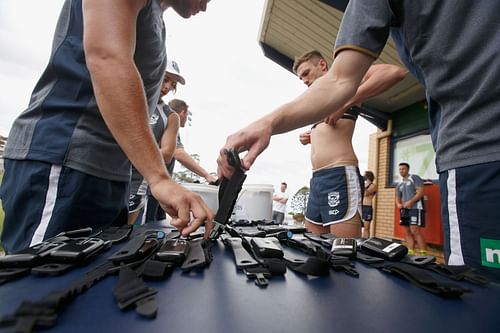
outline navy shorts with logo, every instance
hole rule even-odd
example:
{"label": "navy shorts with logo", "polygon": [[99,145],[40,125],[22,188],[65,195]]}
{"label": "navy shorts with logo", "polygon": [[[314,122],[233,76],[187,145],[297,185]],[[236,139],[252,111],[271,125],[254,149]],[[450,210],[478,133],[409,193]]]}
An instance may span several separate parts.
{"label": "navy shorts with logo", "polygon": [[500,211],[498,207],[500,200],[500,162],[492,162],[454,169],[443,172],[439,175],[441,199],[442,219],[445,244],[444,249],[446,262],[450,265],[467,265],[475,268],[496,282],[500,282]]}
{"label": "navy shorts with logo", "polygon": [[363,194],[362,179],[359,170],[356,166],[339,166],[320,170],[314,172],[310,182],[310,190],[305,217],[310,223],[326,226],[337,223],[345,222],[355,216],[356,212],[361,213],[361,199]]}
{"label": "navy shorts with logo", "polygon": [[118,225],[127,223],[127,206],[128,182],[111,181],[89,175],[70,168],[37,161],[4,159],[5,172],[0,190],[0,196],[5,214],[1,243],[8,253],[19,251],[65,231],[89,227],[98,229],[112,224]]}
{"label": "navy shorts with logo", "polygon": [[407,209],[404,208],[400,209],[400,225],[403,226],[408,226],[413,225],[421,227],[425,227],[425,214],[424,210],[420,209]]}
{"label": "navy shorts with logo", "polygon": [[362,220],[365,221],[369,222],[372,220],[373,214],[373,207],[368,205],[362,205]]}

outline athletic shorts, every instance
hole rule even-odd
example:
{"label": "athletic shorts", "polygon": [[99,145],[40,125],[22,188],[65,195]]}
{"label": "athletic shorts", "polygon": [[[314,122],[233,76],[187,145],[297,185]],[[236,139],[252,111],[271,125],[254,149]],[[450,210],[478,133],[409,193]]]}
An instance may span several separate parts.
{"label": "athletic shorts", "polygon": [[421,227],[425,227],[425,214],[423,210],[419,209],[407,209],[404,208],[400,209],[400,225],[403,226],[408,226],[413,225]]}
{"label": "athletic shorts", "polygon": [[357,211],[361,215],[361,208],[363,192],[363,182],[359,170],[356,166],[340,166],[321,170],[314,172],[310,182],[310,191],[305,215],[308,221],[314,224],[326,226],[347,221],[354,217]]}
{"label": "athletic shorts", "polygon": [[498,207],[500,200],[500,162],[491,162],[454,169],[439,173],[443,230],[445,259],[447,264],[455,266],[460,265],[467,265],[475,268],[494,281],[500,282],[500,211]]}
{"label": "athletic shorts", "polygon": [[373,207],[368,205],[362,205],[362,220],[365,221],[369,222],[372,220],[373,212]]}
{"label": "athletic shorts", "polygon": [[128,182],[118,182],[92,176],[70,168],[37,161],[4,159],[5,172],[0,190],[0,195],[5,215],[1,242],[6,252],[10,253],[19,251],[65,231],[89,227],[98,229],[111,225],[121,225],[127,223],[127,208]]}

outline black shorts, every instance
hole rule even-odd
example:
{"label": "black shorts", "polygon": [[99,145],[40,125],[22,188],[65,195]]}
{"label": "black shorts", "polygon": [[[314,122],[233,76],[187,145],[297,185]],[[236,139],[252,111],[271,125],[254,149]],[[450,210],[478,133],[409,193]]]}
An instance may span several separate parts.
{"label": "black shorts", "polygon": [[371,206],[366,205],[362,205],[362,220],[368,222],[369,222],[372,220],[373,212],[373,207]]}
{"label": "black shorts", "polygon": [[421,227],[425,227],[425,214],[424,210],[420,209],[407,209],[404,208],[400,209],[400,225],[402,226],[406,226],[415,225]]}

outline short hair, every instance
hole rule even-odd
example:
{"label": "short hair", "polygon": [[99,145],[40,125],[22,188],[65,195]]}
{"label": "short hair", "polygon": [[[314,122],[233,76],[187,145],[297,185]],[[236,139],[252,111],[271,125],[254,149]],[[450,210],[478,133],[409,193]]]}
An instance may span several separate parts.
{"label": "short hair", "polygon": [[375,176],[373,172],[368,170],[366,171],[365,172],[365,177],[369,180],[373,182],[375,178]]}
{"label": "short hair", "polygon": [[172,100],[168,102],[168,106],[172,109],[172,111],[179,113],[180,112],[188,109],[188,106],[185,101],[178,99],[172,99]]}
{"label": "short hair", "polygon": [[285,185],[285,187],[287,187],[287,183],[285,182],[281,182],[281,185]]}
{"label": "short hair", "polygon": [[318,51],[317,50],[313,50],[303,54],[299,57],[295,59],[293,66],[293,71],[296,75],[297,74],[297,70],[300,65],[305,62],[310,61],[311,61],[316,65],[321,59],[326,61],[325,57]]}
{"label": "short hair", "polygon": [[405,166],[409,169],[410,169],[410,165],[409,164],[405,162],[401,162],[400,164],[399,162],[399,166]]}

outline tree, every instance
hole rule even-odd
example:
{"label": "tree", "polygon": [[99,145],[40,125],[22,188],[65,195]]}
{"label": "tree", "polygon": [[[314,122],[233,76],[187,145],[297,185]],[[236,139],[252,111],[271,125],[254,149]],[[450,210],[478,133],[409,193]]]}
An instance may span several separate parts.
{"label": "tree", "polygon": [[293,210],[293,213],[294,219],[298,220],[303,219],[307,207],[307,203],[309,195],[310,190],[308,186],[304,186],[296,192],[293,196],[291,202],[291,206]]}
{"label": "tree", "polygon": [[[185,183],[200,183],[200,179],[202,178],[195,173],[189,170],[181,164],[177,162],[177,165],[180,165],[181,167],[179,171],[173,173],[173,179],[178,182]],[[200,161],[200,155],[198,154],[190,154],[190,155],[199,165]]]}

